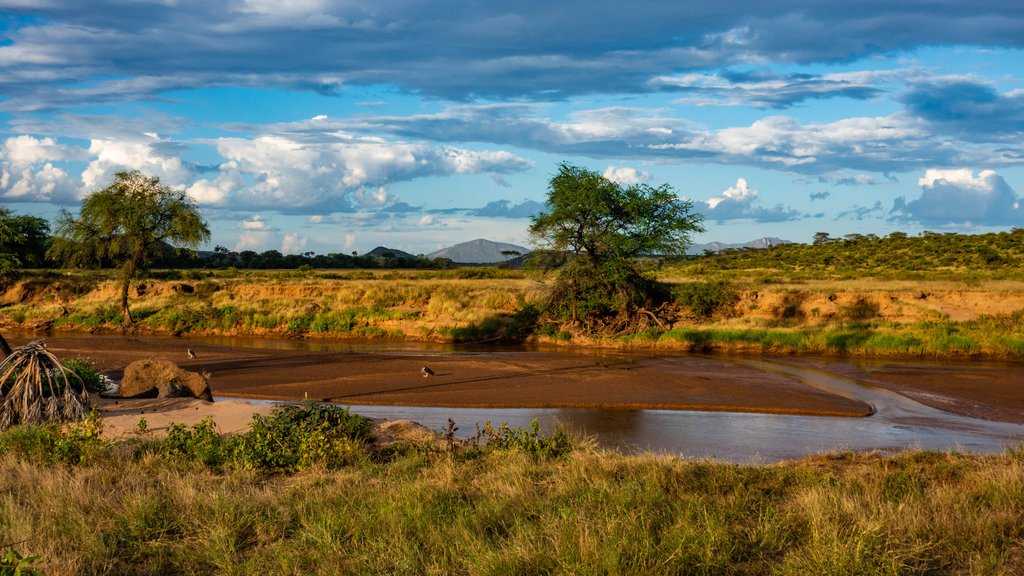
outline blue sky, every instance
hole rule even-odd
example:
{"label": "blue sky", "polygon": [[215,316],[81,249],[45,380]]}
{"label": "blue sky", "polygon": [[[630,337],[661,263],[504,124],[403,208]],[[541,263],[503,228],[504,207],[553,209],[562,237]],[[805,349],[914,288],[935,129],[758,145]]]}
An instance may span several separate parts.
{"label": "blue sky", "polygon": [[80,197],[109,183],[116,170],[139,169],[189,193],[209,221],[215,243],[234,249],[330,252],[366,251],[380,244],[420,254],[476,237],[525,244],[529,216],[542,207],[548,180],[563,160],[590,168],[624,183],[670,184],[706,216],[707,231],[694,240],[739,242],[769,235],[806,243],[818,230],[833,234],[937,231],[984,232],[1024,226],[1024,5],[1016,1],[776,1],[496,2],[317,0],[0,0],[0,202],[19,212],[51,217],[60,207],[77,208]]}

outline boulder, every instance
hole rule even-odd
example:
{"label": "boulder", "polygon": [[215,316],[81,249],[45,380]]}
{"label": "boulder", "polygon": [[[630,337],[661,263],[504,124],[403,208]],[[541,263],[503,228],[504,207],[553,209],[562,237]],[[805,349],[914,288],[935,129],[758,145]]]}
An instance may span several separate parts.
{"label": "boulder", "polygon": [[131,363],[125,369],[118,393],[120,397],[135,398],[192,397],[208,401],[213,400],[207,379],[203,374],[182,369],[173,362],[165,360],[140,360]]}

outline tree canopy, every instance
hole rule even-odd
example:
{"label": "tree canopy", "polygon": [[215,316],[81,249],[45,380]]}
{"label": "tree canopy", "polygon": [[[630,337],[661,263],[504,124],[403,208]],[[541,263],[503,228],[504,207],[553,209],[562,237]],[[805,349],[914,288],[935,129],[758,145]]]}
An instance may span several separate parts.
{"label": "tree canopy", "polygon": [[668,184],[655,187],[646,184],[622,185],[587,169],[563,163],[549,184],[547,210],[532,219],[529,232],[536,243],[566,258],[553,258],[560,270],[551,301],[552,311],[565,319],[592,325],[613,314],[619,318],[614,324],[620,327],[627,323],[630,315],[654,303],[657,284],[643,271],[641,257],[683,255],[690,242],[692,233],[703,231],[701,215],[691,212],[693,203],[679,198]]}
{"label": "tree canopy", "polygon": [[25,266],[40,267],[44,265],[49,233],[49,225],[45,219],[39,217],[27,215],[14,215],[8,208],[0,207],[0,275],[6,275]]}
{"label": "tree canopy", "polygon": [[128,291],[131,280],[157,256],[175,248],[195,249],[210,238],[210,231],[193,203],[183,191],[170,188],[156,178],[134,171],[118,172],[110,185],[87,196],[77,217],[63,209],[57,217],[54,240],[50,252],[51,256],[67,264],[80,266],[107,263],[116,264],[121,270],[121,304],[125,324],[132,324],[132,319],[128,305]]}

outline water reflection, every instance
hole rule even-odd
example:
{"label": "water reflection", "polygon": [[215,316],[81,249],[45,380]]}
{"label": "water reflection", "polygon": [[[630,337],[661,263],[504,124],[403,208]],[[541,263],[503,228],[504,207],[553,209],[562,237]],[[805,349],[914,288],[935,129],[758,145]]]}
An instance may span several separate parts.
{"label": "water reflection", "polygon": [[436,430],[445,429],[448,418],[454,419],[459,427],[456,435],[466,439],[488,420],[495,425],[506,422],[511,426],[527,427],[535,418],[544,432],[552,432],[557,422],[595,438],[600,445],[628,452],[651,452],[677,454],[697,458],[711,457],[738,463],[774,462],[823,452],[849,450],[860,451],[877,449],[888,450],[914,448],[989,453],[1002,451],[1005,445],[1015,444],[1024,440],[1024,426],[994,423],[993,429],[963,430],[887,423],[871,418],[848,418],[744,413],[649,410],[566,409],[473,409],[353,405],[353,412],[375,418],[410,419]]}

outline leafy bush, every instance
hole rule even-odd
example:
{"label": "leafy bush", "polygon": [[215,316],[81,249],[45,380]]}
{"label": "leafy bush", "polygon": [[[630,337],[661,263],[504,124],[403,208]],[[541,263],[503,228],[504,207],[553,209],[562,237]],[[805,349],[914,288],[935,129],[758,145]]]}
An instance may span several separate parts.
{"label": "leafy bush", "polygon": [[264,471],[296,471],[319,465],[334,468],[350,464],[356,456],[358,446],[370,438],[370,421],[364,417],[350,414],[347,408],[307,402],[302,404],[279,407],[268,416],[256,415],[253,419],[250,431],[233,439],[232,456],[236,464],[246,468]]}
{"label": "leafy bush", "polygon": [[192,427],[174,423],[169,426],[167,436],[161,447],[161,454],[168,459],[178,459],[198,461],[208,466],[221,466],[227,461],[229,450],[226,442],[216,430],[216,426],[212,419],[208,417]]}
{"label": "leafy bush", "polygon": [[104,393],[110,390],[113,384],[110,378],[98,371],[90,360],[86,358],[75,358],[64,362],[65,367],[78,376],[85,388],[90,393]]}
{"label": "leafy bush", "polygon": [[511,428],[506,423],[495,429],[491,426],[490,421],[486,422],[485,427],[480,433],[486,447],[492,449],[521,450],[539,459],[560,458],[570,453],[573,448],[573,442],[566,430],[558,429],[550,436],[544,436],[540,434],[538,421],[534,418],[529,429]]}
{"label": "leafy bush", "polygon": [[56,423],[14,426],[0,434],[0,453],[11,452],[19,456],[49,462],[57,462],[69,464],[82,464],[102,454],[111,445],[101,438],[103,427],[102,420],[94,409],[86,419],[65,428]]}

